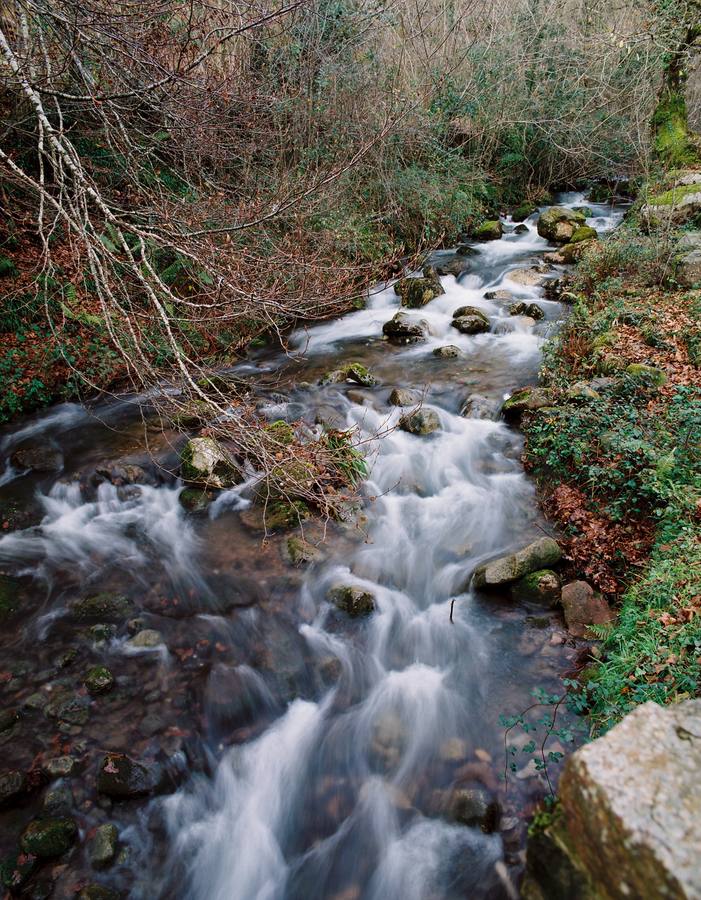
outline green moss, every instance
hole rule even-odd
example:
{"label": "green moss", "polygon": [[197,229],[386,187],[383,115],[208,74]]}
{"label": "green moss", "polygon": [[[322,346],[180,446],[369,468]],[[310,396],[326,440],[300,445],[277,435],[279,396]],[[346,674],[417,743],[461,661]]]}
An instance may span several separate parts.
{"label": "green moss", "polygon": [[282,420],[277,420],[265,426],[265,430],[268,436],[272,439],[274,443],[285,447],[291,445],[295,440],[295,436],[293,428],[286,422]]}
{"label": "green moss", "polygon": [[687,196],[696,193],[701,189],[701,185],[694,185],[686,186],[682,185],[669,190],[661,194],[648,197],[648,204],[651,206],[673,206],[679,204]]}
{"label": "green moss", "polygon": [[659,369],[642,364],[630,364],[626,369],[626,373],[632,377],[638,379],[643,379],[648,381],[652,384],[659,386],[663,384],[667,381],[667,377],[665,373]]}
{"label": "green moss", "polygon": [[698,161],[698,156],[689,135],[686,102],[682,92],[668,91],[660,100],[655,111],[652,122],[654,135],[654,153],[665,165],[680,167],[693,164]]}
{"label": "green moss", "polygon": [[570,240],[570,244],[576,244],[584,241],[596,239],[598,238],[597,230],[589,226],[584,225],[577,228],[574,232]]}
{"label": "green moss", "polygon": [[6,256],[0,254],[0,277],[6,277],[15,276],[19,273],[13,260]]}
{"label": "green moss", "polygon": [[494,240],[500,238],[503,232],[503,228],[500,220],[488,220],[479,225],[473,232],[474,237],[478,240]]}

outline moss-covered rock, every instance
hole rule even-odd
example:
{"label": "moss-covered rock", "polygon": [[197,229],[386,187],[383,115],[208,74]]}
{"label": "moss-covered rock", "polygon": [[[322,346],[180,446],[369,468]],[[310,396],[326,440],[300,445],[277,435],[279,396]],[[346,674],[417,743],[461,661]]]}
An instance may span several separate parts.
{"label": "moss-covered rock", "polygon": [[377,385],[379,382],[365,366],[358,362],[352,362],[341,368],[325,374],[320,380],[320,385],[343,383],[349,381],[364,387],[371,387]]}
{"label": "moss-covered rock", "polygon": [[47,818],[36,818],[25,828],[20,840],[20,845],[23,852],[43,859],[57,857],[68,851],[76,839],[78,831],[75,821],[67,817]]}
{"label": "moss-covered rock", "polygon": [[546,569],[555,564],[562,558],[562,552],[558,544],[553,538],[543,537],[513,554],[495,559],[478,567],[473,574],[473,583],[476,588],[498,587],[518,580],[531,573]]}
{"label": "moss-covered rock", "polygon": [[97,868],[104,868],[110,865],[113,861],[117,853],[118,831],[115,825],[111,823],[105,823],[97,828],[94,836],[91,842],[89,852],[91,864]]}
{"label": "moss-covered rock", "polygon": [[181,452],[181,475],[183,480],[200,484],[219,489],[224,489],[241,482],[243,477],[240,469],[226,448],[216,439],[209,437],[198,437],[189,440]]}
{"label": "moss-covered rock", "polygon": [[498,803],[486,789],[481,787],[463,788],[455,790],[450,798],[449,809],[449,815],[452,820],[468,827],[478,827],[483,833],[493,833],[497,828],[500,816],[500,809]]}
{"label": "moss-covered rock", "polygon": [[561,581],[557,573],[549,569],[542,569],[528,574],[514,583],[511,589],[513,598],[519,601],[536,603],[552,607],[559,605],[561,593]]}
{"label": "moss-covered rock", "polygon": [[626,373],[633,378],[647,381],[655,385],[660,386],[667,381],[667,375],[661,370],[651,366],[635,363],[627,366]]}
{"label": "moss-covered rock", "polygon": [[481,241],[497,240],[503,235],[503,226],[500,220],[489,220],[482,223],[474,229],[473,234],[474,238]]}
{"label": "moss-covered rock", "polygon": [[422,277],[413,277],[401,279],[395,283],[394,290],[401,299],[401,305],[410,308],[420,308],[445,292],[436,271],[431,265],[424,268]]}
{"label": "moss-covered rock", "polygon": [[569,243],[577,228],[585,224],[585,216],[581,213],[565,207],[554,206],[543,211],[539,218],[537,226],[538,234],[546,239],[555,243]]}
{"label": "moss-covered rock", "polygon": [[375,607],[375,599],[371,592],[347,585],[336,585],[330,589],[327,595],[329,601],[352,617],[358,617],[368,615],[374,611]]}
{"label": "moss-covered rock", "polygon": [[94,666],[85,674],[84,683],[88,691],[92,695],[98,695],[110,691],[114,685],[114,677],[110,670],[103,666]]}
{"label": "moss-covered rock", "polygon": [[524,202],[515,208],[512,212],[511,216],[513,222],[518,223],[524,222],[528,218],[537,211],[538,208],[536,204],[528,202]]}
{"label": "moss-covered rock", "polygon": [[586,225],[582,225],[575,229],[569,242],[571,244],[576,244],[585,241],[598,239],[598,232],[592,227]]}
{"label": "moss-covered rock", "polygon": [[287,539],[285,546],[285,555],[288,561],[293,565],[298,566],[314,562],[321,558],[322,554],[319,548],[300,537],[296,536],[292,536]]}
{"label": "moss-covered rock", "polygon": [[178,498],[181,506],[189,513],[197,513],[205,511],[216,495],[214,492],[202,488],[186,487],[180,493]]}
{"label": "moss-covered rock", "polygon": [[529,387],[514,392],[504,403],[502,407],[502,413],[507,420],[516,421],[526,412],[531,412],[552,405],[552,396],[546,389],[534,387]]}
{"label": "moss-covered rock", "polygon": [[288,530],[299,526],[301,521],[308,519],[313,513],[307,504],[301,500],[286,501],[282,499],[270,500],[266,505],[256,504],[240,512],[241,521],[251,530],[274,532]]}

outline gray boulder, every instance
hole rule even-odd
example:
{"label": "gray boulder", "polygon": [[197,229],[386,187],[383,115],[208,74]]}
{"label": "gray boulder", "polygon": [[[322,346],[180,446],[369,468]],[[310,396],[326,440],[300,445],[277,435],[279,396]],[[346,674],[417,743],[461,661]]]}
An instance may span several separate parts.
{"label": "gray boulder", "polygon": [[473,574],[473,583],[476,588],[487,588],[498,587],[518,580],[530,573],[545,569],[558,563],[562,556],[562,552],[558,544],[553,538],[543,537],[513,554],[495,559],[476,568]]}
{"label": "gray boulder", "polygon": [[676,280],[683,286],[689,288],[693,288],[701,285],[701,249],[696,249],[683,255],[679,260],[676,267]]}
{"label": "gray boulder", "polygon": [[[562,814],[536,845],[529,841],[528,855],[529,889],[524,896],[538,896],[529,890],[533,884],[541,896],[556,896],[549,887],[553,879],[552,860],[557,859],[559,870],[567,870],[567,881],[573,888],[566,896],[630,900],[634,898],[701,898],[701,869],[698,852],[701,845],[701,700],[694,699],[664,709],[651,701],[638,707],[605,735],[577,750],[566,763],[559,785]],[[543,846],[548,842],[549,863],[543,865]]]}
{"label": "gray boulder", "polygon": [[460,414],[467,418],[473,418],[487,420],[496,420],[499,416],[501,409],[501,402],[478,394],[472,394],[467,400]]}
{"label": "gray boulder", "polygon": [[410,308],[420,308],[445,292],[435,268],[429,265],[424,268],[422,277],[401,279],[395,283],[394,290],[401,299],[401,305]]}
{"label": "gray boulder", "polygon": [[433,350],[433,355],[439,358],[446,359],[453,359],[457,358],[462,354],[459,348],[453,345],[447,345],[445,346],[438,347]]}
{"label": "gray boulder", "polygon": [[453,314],[452,326],[462,333],[470,335],[488,331],[490,327],[489,318],[482,311],[475,307],[469,306],[464,306],[457,309]]}
{"label": "gray boulder", "polygon": [[389,396],[389,404],[395,406],[410,406],[417,405],[421,400],[421,394],[417,391],[413,391],[409,389],[399,388],[394,388]]}

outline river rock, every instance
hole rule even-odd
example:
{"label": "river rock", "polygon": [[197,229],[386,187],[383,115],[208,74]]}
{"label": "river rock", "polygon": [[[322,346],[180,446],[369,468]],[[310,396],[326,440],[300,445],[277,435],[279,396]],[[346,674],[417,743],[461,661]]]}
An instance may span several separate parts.
{"label": "river rock", "polygon": [[133,612],[133,604],[126,596],[106,591],[73,601],[69,607],[71,615],[76,621],[83,623],[100,622],[121,622]]}
{"label": "river rock", "polygon": [[192,487],[186,487],[181,490],[178,499],[180,504],[188,513],[199,513],[206,510],[215,497],[215,492],[200,488]]}
{"label": "river rock", "polygon": [[422,436],[426,435],[441,429],[440,419],[437,413],[431,409],[420,408],[401,417],[399,421],[399,428],[412,434]]}
{"label": "river rock", "polygon": [[26,469],[43,473],[61,471],[63,464],[63,458],[60,451],[50,446],[35,445],[18,449],[11,456],[11,463],[15,468]]}
{"label": "river rock", "polygon": [[327,595],[328,600],[352,617],[364,616],[373,612],[375,608],[375,600],[373,594],[359,588],[347,585],[336,585],[331,588]]}
{"label": "river rock", "polygon": [[473,236],[476,240],[485,241],[496,240],[502,237],[504,229],[501,221],[498,219],[496,220],[489,220],[482,223],[474,229]]}
{"label": "river rock", "polygon": [[467,400],[461,412],[461,415],[468,418],[473,418],[487,420],[494,420],[498,419],[501,409],[501,402],[478,394],[472,394]]}
{"label": "river rock", "polygon": [[390,340],[401,343],[413,343],[425,340],[429,332],[429,323],[424,319],[417,319],[405,313],[400,311],[389,321],[383,325],[383,334]]}
{"label": "river rock", "polygon": [[507,420],[514,421],[518,421],[524,412],[537,410],[552,405],[552,398],[550,394],[545,388],[524,388],[513,393],[504,403],[502,407],[502,413]]}
{"label": "river rock", "polygon": [[583,581],[576,581],[567,584],[562,588],[561,599],[566,624],[571,634],[578,637],[585,637],[588,633],[588,626],[604,624],[612,621],[615,617],[607,602],[600,594],[596,593],[588,583]]}
{"label": "river rock", "polygon": [[352,362],[338,369],[324,375],[320,380],[320,385],[343,383],[349,381],[364,387],[371,387],[377,385],[379,382],[365,366],[358,362]]}
{"label": "river rock", "polygon": [[242,480],[242,473],[227,449],[216,439],[209,437],[197,437],[189,440],[181,452],[181,477],[186,481],[202,484],[212,488],[224,489],[238,483]]}
{"label": "river rock", "polygon": [[535,267],[519,268],[509,271],[506,276],[511,281],[525,286],[534,287],[542,286],[547,279],[544,272]]}
{"label": "river rock", "polygon": [[49,759],[43,764],[43,768],[47,775],[52,778],[59,778],[68,777],[73,771],[75,767],[75,760],[70,756],[54,757]]}
{"label": "river rock", "polygon": [[521,316],[526,315],[526,312],[528,305],[525,301],[518,301],[517,302],[510,304],[508,309],[511,316]]}
{"label": "river rock", "polygon": [[499,290],[487,291],[484,295],[485,299],[498,302],[508,302],[513,299],[513,294],[510,290],[500,289]]}
{"label": "river rock", "polygon": [[10,770],[0,774],[0,807],[12,804],[22,796],[25,790],[26,783],[24,774],[16,770]]}
{"label": "river rock", "polygon": [[152,629],[145,629],[140,631],[127,641],[127,646],[136,649],[153,649],[158,647],[163,644],[163,639],[162,635],[159,631]]}
{"label": "river rock", "polygon": [[445,292],[436,271],[432,266],[426,266],[423,271],[423,277],[413,277],[401,279],[394,284],[394,292],[401,298],[401,305],[410,308],[420,308]]}
{"label": "river rock", "polygon": [[656,197],[650,197],[649,202],[641,207],[640,214],[642,221],[652,228],[665,227],[679,227],[701,215],[701,192],[697,189],[699,185],[678,185],[676,188]]}
{"label": "river rock", "polygon": [[456,254],[449,256],[444,256],[440,258],[436,258],[434,266],[437,274],[440,276],[451,275],[457,279],[470,269],[471,264],[467,256]]}
{"label": "river rock", "polygon": [[433,355],[439,358],[446,359],[453,359],[457,358],[462,354],[459,348],[453,345],[447,345],[445,346],[438,347],[433,350]]}
{"label": "river rock", "polygon": [[154,479],[150,478],[146,471],[140,466],[135,464],[118,460],[113,461],[106,461],[95,467],[94,481],[97,483],[104,481],[111,483],[116,486],[153,483]]}
{"label": "river rock", "polygon": [[561,584],[560,577],[550,569],[543,569],[529,574],[520,579],[512,585],[511,590],[513,599],[522,602],[531,602],[541,604],[552,608],[559,604],[561,596]]}
{"label": "river rock", "polygon": [[65,783],[58,783],[49,787],[45,793],[42,805],[43,812],[49,816],[64,816],[69,814],[74,808],[74,797],[71,789],[69,785]]}
{"label": "river rock", "polygon": [[118,800],[135,798],[153,793],[158,785],[160,774],[156,767],[148,767],[133,760],[125,754],[112,752],[105,755],[102,759],[99,766],[96,785],[99,793]]}
{"label": "river rock", "polygon": [[577,228],[585,224],[586,216],[581,212],[558,206],[553,206],[541,213],[537,224],[538,235],[555,243],[569,243]]}
{"label": "river rock", "polygon": [[571,244],[576,244],[585,241],[589,241],[598,239],[598,233],[593,227],[585,225],[581,225],[576,228],[569,242]]}
{"label": "river rock", "polygon": [[421,402],[421,394],[417,391],[401,388],[394,388],[389,396],[389,404],[396,406],[414,406]]}
{"label": "river rock", "polygon": [[320,549],[302,538],[296,536],[292,536],[287,539],[285,545],[284,556],[291,564],[297,566],[317,561],[322,558],[323,555]]}
{"label": "river rock", "polygon": [[89,852],[91,864],[97,868],[103,868],[107,866],[114,860],[117,850],[118,832],[116,826],[110,823],[106,823],[98,827],[90,844],[90,848]]}
{"label": "river rock", "polygon": [[463,306],[456,310],[453,315],[452,326],[462,333],[470,335],[481,333],[488,331],[490,327],[489,318],[480,310],[474,307],[468,306]]}
{"label": "river rock", "polygon": [[84,683],[88,691],[92,695],[96,695],[108,692],[114,686],[114,677],[108,668],[101,666],[94,666],[85,674]]}
{"label": "river rock", "polygon": [[22,851],[42,859],[58,857],[70,849],[77,836],[78,830],[75,821],[67,817],[47,818],[33,819],[21,835],[20,844]]}
{"label": "river rock", "polygon": [[523,202],[511,212],[512,221],[516,223],[522,223],[533,214],[537,211],[538,207],[534,204],[529,202]]}
{"label": "river rock", "polygon": [[491,833],[496,830],[499,821],[500,811],[498,803],[485,788],[462,788],[454,791],[449,802],[449,817],[460,824],[471,827],[478,827],[485,833]]}
{"label": "river rock", "polygon": [[526,575],[549,567],[559,562],[562,556],[562,552],[558,544],[553,538],[543,537],[538,540],[516,552],[507,556],[501,557],[479,566],[475,570],[473,574],[473,583],[476,588],[487,588],[496,587],[516,581]]}
{"label": "river rock", "polygon": [[[605,898],[612,900],[630,900],[634,898],[677,898],[681,900],[697,900],[701,895],[701,868],[698,861],[701,842],[701,700],[694,699],[664,708],[650,701],[636,708],[604,736],[582,747],[567,759],[559,786],[562,814],[537,845],[528,844],[528,876],[544,897]],[[562,872],[578,893],[553,894]],[[542,849],[549,840],[549,855],[543,858]]]}

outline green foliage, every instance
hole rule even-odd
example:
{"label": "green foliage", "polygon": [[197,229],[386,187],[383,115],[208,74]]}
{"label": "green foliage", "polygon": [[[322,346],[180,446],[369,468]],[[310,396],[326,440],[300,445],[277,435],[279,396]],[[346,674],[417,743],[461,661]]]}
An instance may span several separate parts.
{"label": "green foliage", "polygon": [[654,150],[656,155],[666,166],[676,168],[695,164],[699,159],[689,135],[686,102],[682,91],[673,91],[667,90],[661,98],[654,113],[652,122],[654,134]]}
{"label": "green foliage", "polygon": [[324,441],[332,454],[331,459],[332,464],[340,474],[345,483],[354,486],[367,477],[368,473],[367,464],[363,455],[352,443],[353,432],[327,429],[324,434]]}
{"label": "green foliage", "polygon": [[649,701],[660,703],[675,702],[701,694],[701,598],[698,591],[701,580],[701,529],[687,524],[677,528],[678,536],[669,542],[658,544],[645,575],[627,591],[623,599],[617,624],[606,637],[603,645],[604,661],[595,667],[592,675],[580,689],[598,732],[605,731],[638,704]]}

